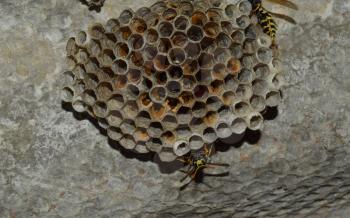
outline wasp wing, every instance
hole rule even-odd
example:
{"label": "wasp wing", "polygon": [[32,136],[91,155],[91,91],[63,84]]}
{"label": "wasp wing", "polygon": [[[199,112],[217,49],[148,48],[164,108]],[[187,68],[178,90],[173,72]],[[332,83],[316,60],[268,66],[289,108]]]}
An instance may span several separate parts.
{"label": "wasp wing", "polygon": [[215,166],[219,166],[228,167],[231,165],[224,163],[209,163],[205,166],[210,166],[208,167]]}
{"label": "wasp wing", "polygon": [[209,176],[214,177],[225,177],[229,175],[229,172],[221,172],[223,173],[212,174],[206,173],[203,175],[208,176],[211,177]]}
{"label": "wasp wing", "polygon": [[295,10],[298,10],[298,6],[294,3],[290,1],[286,0],[267,0],[267,1],[277,4],[282,5]]}
{"label": "wasp wing", "polygon": [[297,22],[291,17],[283,14],[275,13],[268,11],[272,16],[277,18],[282,19],[293,24],[297,24]]}

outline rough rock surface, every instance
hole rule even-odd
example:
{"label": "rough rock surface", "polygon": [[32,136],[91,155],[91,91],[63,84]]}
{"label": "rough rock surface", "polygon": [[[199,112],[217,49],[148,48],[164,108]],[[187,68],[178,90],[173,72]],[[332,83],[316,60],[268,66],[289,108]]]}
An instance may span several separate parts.
{"label": "rough rock surface", "polygon": [[296,13],[274,5],[276,11],[288,13],[297,19],[299,23],[296,27],[280,21],[279,39],[282,58],[284,62],[287,85],[283,91],[284,97],[276,117],[272,112],[261,135],[251,132],[237,146],[223,147],[213,159],[231,164],[230,175],[226,177],[205,177],[204,181],[215,188],[211,189],[200,183],[195,183],[180,192],[176,184],[182,173],[166,173],[153,162],[151,156],[133,155],[127,152],[116,150],[89,120],[63,109],[60,101],[61,73],[64,67],[63,58],[67,39],[88,26],[92,21],[103,22],[109,18],[118,15],[125,7],[138,7],[153,3],[145,1],[133,1],[107,0],[100,13],[91,12],[77,1],[37,0],[2,0],[0,4],[0,200],[0,217],[304,217],[347,217],[350,212],[350,129],[350,78],[348,70],[350,55],[350,2],[342,0],[294,0],[301,8]]}

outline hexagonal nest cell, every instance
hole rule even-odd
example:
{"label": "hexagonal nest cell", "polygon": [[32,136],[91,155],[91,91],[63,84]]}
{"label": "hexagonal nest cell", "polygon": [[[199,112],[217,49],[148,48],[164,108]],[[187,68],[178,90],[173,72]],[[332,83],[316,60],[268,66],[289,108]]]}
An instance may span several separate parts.
{"label": "hexagonal nest cell", "polygon": [[173,161],[176,157],[181,156],[192,150],[200,149],[205,144],[212,143],[219,138],[225,138],[233,134],[243,134],[246,129],[259,130],[263,125],[262,111],[268,106],[277,106],[281,97],[280,88],[281,84],[280,61],[272,56],[271,40],[250,17],[251,6],[248,1],[242,1],[236,4],[221,5],[212,1],[160,1],[149,7],[143,7],[135,11],[129,9],[121,12],[119,18],[108,20],[105,25],[95,24],[90,27],[88,33],[81,31],[73,38],[69,38],[66,49],[69,71],[64,72],[65,84],[62,94],[62,99],[70,103],[77,112],[87,111],[92,117],[97,119],[100,125],[107,130],[108,137],[119,142],[122,147],[142,153],[156,152],[162,161]]}

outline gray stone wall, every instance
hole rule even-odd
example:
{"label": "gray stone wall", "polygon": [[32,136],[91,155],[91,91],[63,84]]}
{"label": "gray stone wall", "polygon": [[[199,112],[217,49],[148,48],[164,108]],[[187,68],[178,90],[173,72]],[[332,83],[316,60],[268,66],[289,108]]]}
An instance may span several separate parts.
{"label": "gray stone wall", "polygon": [[73,113],[60,101],[61,73],[65,66],[64,61],[65,46],[67,39],[82,29],[86,29],[91,22],[105,22],[108,18],[119,15],[120,11],[126,7],[135,8],[150,4],[154,1],[135,1],[107,0],[100,13],[92,12],[85,6],[74,0],[1,0],[0,5],[0,217],[226,217],[350,217],[350,151],[349,147],[350,135],[350,76],[348,68],[350,64],[350,2],[342,0],[294,0],[301,9],[295,13],[282,7],[265,4],[267,8],[294,16],[298,22],[297,27],[279,20],[279,44],[284,65],[286,86],[283,90],[283,100],[276,116],[272,111],[270,120],[266,121],[264,129],[260,135],[252,132],[247,134],[241,143],[228,147],[218,143],[218,152],[213,159],[231,164],[229,177],[205,177],[204,182],[214,187],[210,188],[201,183],[193,183],[181,192],[176,184],[183,174],[169,170],[170,166],[158,166],[151,156],[133,155],[113,146],[94,124],[80,115]]}

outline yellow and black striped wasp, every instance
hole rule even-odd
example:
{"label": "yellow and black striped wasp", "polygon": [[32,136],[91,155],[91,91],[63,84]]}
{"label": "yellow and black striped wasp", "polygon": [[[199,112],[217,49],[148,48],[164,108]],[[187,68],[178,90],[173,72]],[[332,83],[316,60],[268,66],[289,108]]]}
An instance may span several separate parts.
{"label": "yellow and black striped wasp", "polygon": [[[292,18],[286,15],[282,14],[274,13],[267,10],[262,6],[262,0],[249,0],[252,6],[252,10],[251,15],[256,15],[259,24],[262,28],[264,33],[265,33],[270,37],[272,41],[272,45],[275,45],[275,41],[277,29],[277,25],[275,21],[274,22],[273,17],[277,17],[278,18],[283,19],[293,24],[296,24],[296,21]],[[286,0],[267,0],[273,3],[279,4],[295,10],[299,10],[298,9],[297,5],[290,1]]]}
{"label": "yellow and black striped wasp", "polygon": [[[186,178],[190,177],[191,179],[189,182],[184,184],[181,188],[182,189],[183,189],[192,182],[196,180],[199,173],[201,173],[204,168],[213,168],[218,166],[227,167],[229,166],[229,164],[221,163],[211,163],[210,160],[210,156],[212,155],[213,151],[213,145],[211,145],[208,149],[208,145],[204,145],[203,148],[196,151],[191,151],[182,158],[180,158],[176,159],[182,162],[186,165],[189,166],[187,170],[188,171],[179,170],[182,172],[186,174],[179,182],[183,182]],[[207,173],[204,175],[215,176],[224,176],[228,175],[228,171],[224,173],[216,174],[207,174]],[[206,185],[210,187],[210,186],[206,184]]]}

